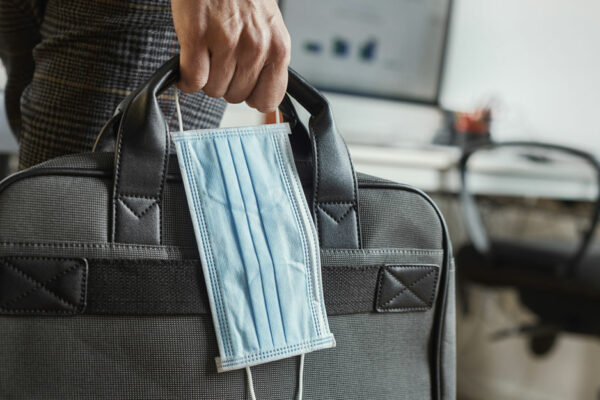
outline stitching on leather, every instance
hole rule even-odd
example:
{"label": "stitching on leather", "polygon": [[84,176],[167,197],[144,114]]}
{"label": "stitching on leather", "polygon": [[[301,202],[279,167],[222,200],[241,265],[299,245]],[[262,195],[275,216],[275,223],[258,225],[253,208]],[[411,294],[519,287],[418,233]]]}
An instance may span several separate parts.
{"label": "stitching on leather", "polygon": [[[0,263],[1,263],[8,267],[34,285],[34,287],[14,298],[2,304],[4,307],[17,301],[20,300],[30,294],[39,290],[43,290],[59,301],[75,310],[79,307],[75,304],[65,299],[45,286],[64,276],[82,266],[78,263],[60,272],[48,280],[43,282],[32,277],[13,264],[8,262],[6,259],[0,259]],[[23,259],[30,259],[34,260],[37,258],[20,258]],[[66,259],[69,261],[72,259]],[[0,309],[4,309],[1,306]]]}
{"label": "stitching on leather", "polygon": [[[383,272],[387,272],[390,276],[404,287],[404,288],[396,294],[393,298],[389,300],[384,304],[380,305],[382,308],[387,306],[403,293],[407,292],[407,291],[413,295],[419,300],[424,303],[428,305],[423,299],[411,290],[411,288],[428,277],[437,270],[433,269],[415,281],[408,285],[390,271],[391,268],[385,268]],[[383,278],[382,281],[383,284]]]}
{"label": "stitching on leather", "polygon": [[[437,272],[437,268],[431,267],[431,270],[425,275],[408,285],[403,282],[397,277],[390,272],[390,267],[382,269],[384,273],[388,273],[399,283],[405,287],[401,290],[393,297],[384,304],[379,303],[377,308],[388,310],[409,310],[409,308],[405,307],[388,308],[387,306],[402,294],[408,290],[412,294],[417,297],[420,301],[425,302],[425,301],[413,292],[410,288],[412,287],[429,276],[433,273],[436,273],[431,296],[428,303],[425,303],[427,308],[431,307],[433,297],[435,293],[435,289],[437,285],[437,280],[438,276]],[[384,279],[382,277],[379,282],[378,295],[378,299],[381,299],[381,291],[382,293]],[[408,269],[423,268],[419,266],[397,266],[399,267]]]}
{"label": "stitching on leather", "polygon": [[353,183],[353,204],[355,215],[356,229],[358,245],[359,248],[362,248],[362,236],[360,226],[358,208],[358,197],[357,192],[358,188],[355,171],[352,158],[349,153],[348,149],[345,145],[346,153],[350,163]]}
{"label": "stitching on leather", "polygon": [[119,196],[121,197],[140,198],[155,200],[156,200],[160,199],[156,196],[152,196],[144,195],[129,193],[120,193]]}
{"label": "stitching on leather", "polygon": [[316,178],[314,183],[313,204],[313,213],[315,217],[315,222],[317,233],[319,237],[319,243],[323,243],[321,234],[320,213],[317,212],[318,204],[319,193],[320,173],[320,166],[318,146],[318,139],[317,135],[315,135],[312,124],[312,116],[309,122],[309,130],[311,135],[314,139],[313,153],[314,155],[314,173],[316,174]]}
{"label": "stitching on leather", "polygon": [[321,211],[337,223],[339,224],[341,221],[353,211],[353,206],[350,206],[343,215],[338,218],[337,218],[331,214],[327,210],[320,206],[320,202],[317,206]]}
{"label": "stitching on leather", "polygon": [[163,231],[162,222],[163,220],[161,203],[164,186],[166,182],[165,176],[168,164],[169,155],[170,141],[169,128],[166,122],[163,117],[163,121],[165,124],[165,130],[167,133],[165,145],[165,152],[163,152],[163,169],[161,174],[159,190],[157,194],[157,202],[159,209],[159,222],[158,220],[159,228],[159,244],[163,244]]}
{"label": "stitching on leather", "polygon": [[[4,309],[33,293],[41,289],[47,292],[51,292],[44,286],[51,283],[77,269],[78,265],[74,265],[74,266],[62,271],[55,275],[50,279],[46,281],[38,283],[34,283],[34,287],[33,287],[14,298],[4,302],[5,303],[0,304],[0,309]],[[20,270],[16,270],[16,272],[20,272]],[[29,277],[23,276],[27,279]]]}
{"label": "stitching on leather", "polygon": [[444,253],[444,250],[440,249],[423,250],[417,249],[321,249],[321,252],[327,254],[340,254],[363,255],[371,255],[390,254],[394,254],[419,255],[440,255]]}
{"label": "stitching on leather", "polygon": [[[197,249],[197,247],[160,246],[154,245],[137,245],[117,243],[76,243],[78,242],[70,243],[36,242],[0,242],[0,246],[9,246],[13,247],[17,246],[30,247],[40,247],[63,248],[68,248],[72,247],[77,248],[109,249],[130,249],[147,250],[148,248],[161,250],[166,249],[176,250],[185,249],[189,250],[193,249]],[[55,258],[59,260],[63,258]]]}
{"label": "stitching on leather", "polygon": [[115,242],[117,234],[118,218],[118,208],[116,204],[117,199],[120,192],[120,184],[121,154],[123,139],[123,134],[122,129],[125,122],[124,119],[132,103],[137,97],[137,94],[127,105],[123,111],[123,117],[120,122],[118,134],[118,141],[116,144],[117,153],[116,160],[116,164],[114,182],[115,187],[113,191],[113,200],[112,209],[113,218],[111,230],[112,230],[111,239],[112,242]]}
{"label": "stitching on leather", "polygon": [[157,200],[155,200],[140,213],[137,212],[128,204],[123,199],[124,196],[121,195],[119,199],[119,200],[124,206],[127,209],[139,219],[140,219],[151,209],[158,204]]}

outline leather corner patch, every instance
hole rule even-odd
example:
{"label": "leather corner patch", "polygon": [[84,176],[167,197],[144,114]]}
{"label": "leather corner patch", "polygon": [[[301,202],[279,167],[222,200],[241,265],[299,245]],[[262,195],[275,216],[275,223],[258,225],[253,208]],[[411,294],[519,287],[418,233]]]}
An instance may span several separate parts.
{"label": "leather corner patch", "polygon": [[438,266],[434,265],[386,265],[380,269],[376,302],[376,310],[379,312],[401,312],[424,311],[431,309],[434,302],[437,285],[439,270]]}
{"label": "leather corner patch", "polygon": [[0,314],[27,315],[77,314],[84,311],[86,303],[86,296],[88,265],[86,259],[64,258],[20,257],[6,257],[0,259]]}

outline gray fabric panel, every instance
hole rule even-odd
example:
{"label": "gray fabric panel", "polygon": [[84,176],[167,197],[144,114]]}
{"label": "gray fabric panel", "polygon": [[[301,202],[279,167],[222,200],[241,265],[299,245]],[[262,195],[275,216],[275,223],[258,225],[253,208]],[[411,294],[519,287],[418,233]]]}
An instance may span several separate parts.
{"label": "gray fabric panel", "polygon": [[30,168],[69,168],[92,169],[105,170],[103,169],[112,168],[114,160],[114,154],[105,152],[93,153],[90,152],[86,153],[78,153],[54,158],[36,165]]}
{"label": "gray fabric panel", "polygon": [[164,196],[163,217],[163,243],[167,245],[172,245],[188,247],[196,247],[197,243],[195,239],[192,222],[183,185],[184,184],[168,183],[165,188]]}
{"label": "gray fabric panel", "polygon": [[[14,399],[215,399],[248,399],[244,370],[217,374],[214,359],[218,352],[212,326],[208,318],[203,316],[174,318],[112,317],[80,316],[71,318],[32,318],[0,317],[0,354],[4,355],[0,368],[0,397]],[[383,399],[414,399],[425,400],[430,398],[430,383],[428,361],[428,336],[422,333],[430,331],[432,312],[423,313],[386,315],[376,314],[330,317],[330,324],[338,347],[306,355],[304,399]],[[298,357],[252,368],[257,399],[293,399],[297,389]]]}
{"label": "gray fabric panel", "polygon": [[440,221],[435,211],[423,197],[416,193],[401,190],[379,189],[363,189],[359,191],[360,220],[363,240],[363,248],[419,248],[442,249],[442,229]]}
{"label": "gray fabric panel", "polygon": [[107,222],[109,206],[107,185],[100,180],[79,177],[61,176],[39,176],[19,180],[4,190],[0,196],[0,242],[54,241],[107,242]]}
{"label": "gray fabric panel", "polygon": [[[30,177],[15,183],[0,194],[0,217],[10,216],[0,229],[0,240],[17,242],[35,239],[35,241],[58,241],[105,242],[108,228],[108,206],[112,191],[112,181],[108,179],[70,177],[66,176]],[[408,191],[388,189],[361,189],[359,195],[363,245],[367,248],[396,248],[441,249],[441,227],[435,211],[420,195]],[[163,209],[163,243],[171,246],[192,247],[196,246],[182,183],[173,181],[166,185]],[[97,168],[103,170],[112,169],[112,153],[84,153],[50,160],[36,167]],[[361,175],[367,182],[380,183],[385,181]],[[17,221],[26,221],[30,223],[19,227]],[[22,218],[29,212],[35,218]]]}

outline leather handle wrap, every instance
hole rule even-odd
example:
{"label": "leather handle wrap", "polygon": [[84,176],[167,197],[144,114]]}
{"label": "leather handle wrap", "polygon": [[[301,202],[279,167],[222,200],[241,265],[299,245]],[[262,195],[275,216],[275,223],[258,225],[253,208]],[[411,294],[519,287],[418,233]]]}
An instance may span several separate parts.
{"label": "leather handle wrap", "polygon": [[164,119],[157,100],[157,94],[178,80],[178,59],[173,58],[159,68],[141,88],[135,91],[123,106],[122,115],[118,131],[115,148],[114,179],[112,206],[112,228],[111,237],[113,242],[159,245],[162,241],[162,200],[165,183],[170,143],[167,124]]}
{"label": "leather handle wrap", "polygon": [[[119,106],[115,114],[122,113],[115,148],[114,183],[112,204],[113,210],[112,241],[122,243],[160,244],[162,231],[162,198],[166,177],[170,140],[167,125],[163,117],[156,98],[159,94],[177,81],[179,74],[179,56],[175,56],[156,71],[145,84],[128,96]],[[286,98],[281,106],[284,116],[291,117],[297,125],[293,130],[292,141],[295,157],[303,157],[312,149],[313,179],[313,194],[312,213],[319,235],[321,248],[360,248],[361,243],[359,221],[356,177],[345,143],[336,130],[329,104],[323,96],[290,68],[287,92],[301,104],[311,115],[308,132],[297,120],[297,115],[290,100]]]}

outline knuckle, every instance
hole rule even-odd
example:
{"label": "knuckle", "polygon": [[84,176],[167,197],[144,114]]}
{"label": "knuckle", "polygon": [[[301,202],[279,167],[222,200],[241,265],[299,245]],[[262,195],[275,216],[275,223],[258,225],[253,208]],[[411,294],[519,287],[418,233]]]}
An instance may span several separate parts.
{"label": "knuckle", "polygon": [[262,32],[257,32],[257,33],[250,35],[249,40],[250,47],[252,48],[253,52],[258,54],[266,52],[268,47],[268,43],[267,39],[264,34],[260,33]]}
{"label": "knuckle", "polygon": [[291,51],[291,43],[284,38],[278,38],[274,39],[271,45],[271,55],[273,59],[279,62],[289,62]]}
{"label": "knuckle", "polygon": [[222,31],[220,36],[219,45],[222,49],[228,51],[233,50],[237,47],[238,39],[238,35],[231,31]]}

